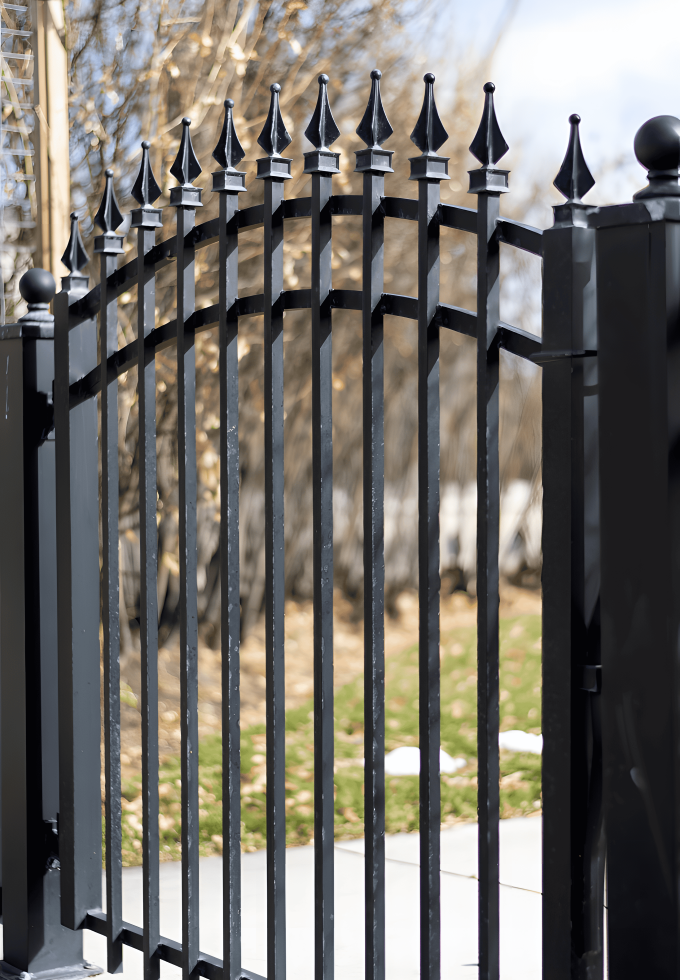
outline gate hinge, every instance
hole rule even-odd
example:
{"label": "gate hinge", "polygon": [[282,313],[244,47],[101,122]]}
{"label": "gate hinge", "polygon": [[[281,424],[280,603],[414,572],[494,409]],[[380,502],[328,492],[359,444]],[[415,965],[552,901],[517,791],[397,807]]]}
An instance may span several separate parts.
{"label": "gate hinge", "polygon": [[47,819],[43,821],[45,836],[45,853],[46,861],[45,870],[56,870],[60,868],[59,853],[58,819]]}
{"label": "gate hinge", "polygon": [[582,678],[581,689],[588,692],[597,694],[601,694],[601,682],[602,670],[601,665],[584,665],[582,669]]}
{"label": "gate hinge", "polygon": [[48,439],[49,435],[54,429],[54,404],[53,389],[49,393],[39,391],[35,393],[34,414],[39,444],[44,443]]}

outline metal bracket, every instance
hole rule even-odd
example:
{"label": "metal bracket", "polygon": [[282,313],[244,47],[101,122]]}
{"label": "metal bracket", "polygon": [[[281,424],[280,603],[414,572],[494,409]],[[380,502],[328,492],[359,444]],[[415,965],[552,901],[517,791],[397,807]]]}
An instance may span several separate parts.
{"label": "metal bracket", "polygon": [[561,360],[573,358],[597,357],[597,351],[593,350],[581,349],[579,350],[566,350],[542,351],[531,355],[529,359],[533,362],[538,364],[547,363],[557,360]]}

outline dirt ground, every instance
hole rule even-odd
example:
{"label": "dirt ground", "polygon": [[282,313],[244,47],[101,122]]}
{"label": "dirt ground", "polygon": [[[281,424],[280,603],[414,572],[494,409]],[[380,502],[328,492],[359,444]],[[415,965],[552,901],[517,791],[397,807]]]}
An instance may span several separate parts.
{"label": "dirt ground", "polygon": [[[311,601],[302,603],[288,600],[285,614],[286,708],[298,707],[313,695],[313,614]],[[180,690],[178,637],[175,633],[159,651],[159,747],[161,757],[176,754],[180,747],[179,708]],[[243,728],[265,722],[265,634],[263,617],[241,645],[241,724]],[[140,664],[138,652],[122,658],[121,757],[124,779],[139,773],[141,754],[140,714],[137,708],[140,695]],[[363,672],[363,623],[356,620],[354,607],[338,593],[334,605],[334,643],[335,687],[341,687]],[[199,736],[221,732],[221,655],[204,644],[199,644]],[[385,617],[385,648],[387,657],[418,643],[418,605],[416,592],[405,592],[399,597],[397,618]],[[476,600],[458,591],[441,599],[441,632],[476,623]],[[540,593],[505,585],[501,591],[500,617],[541,613]]]}

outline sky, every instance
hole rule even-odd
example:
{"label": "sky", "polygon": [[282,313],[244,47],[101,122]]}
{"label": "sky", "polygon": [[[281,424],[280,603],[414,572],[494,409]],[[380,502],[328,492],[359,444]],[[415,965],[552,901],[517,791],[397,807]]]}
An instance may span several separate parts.
{"label": "sky", "polygon": [[[565,151],[569,134],[568,116],[575,111],[582,116],[581,135],[584,154],[597,183],[586,200],[596,204],[618,203],[630,199],[632,192],[645,185],[645,172],[635,160],[632,143],[637,129],[647,118],[662,114],[680,115],[680,0],[571,0],[567,3],[550,0],[519,0],[516,11],[505,29],[493,63],[492,78],[496,85],[496,109],[502,131],[514,152],[510,161],[515,171],[515,187],[533,179],[552,182]],[[453,55],[472,49],[484,52],[507,6],[507,0],[443,0],[438,32]],[[547,208],[541,224],[550,223]]]}

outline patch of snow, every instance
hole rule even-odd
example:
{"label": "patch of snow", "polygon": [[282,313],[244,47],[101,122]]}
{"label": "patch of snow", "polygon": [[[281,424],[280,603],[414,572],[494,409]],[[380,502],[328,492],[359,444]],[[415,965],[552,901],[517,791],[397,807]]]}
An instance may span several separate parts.
{"label": "patch of snow", "polygon": [[520,730],[511,730],[499,733],[499,748],[514,752],[527,752],[535,754],[541,754],[543,746],[543,738],[542,734],[533,734]]}
{"label": "patch of snow", "polygon": [[[407,775],[420,775],[420,749],[415,746],[402,746],[386,754],[385,759],[385,773],[390,776]],[[467,763],[465,759],[459,757],[453,758],[444,750],[440,748],[440,772],[445,773],[452,773],[464,767]]]}

